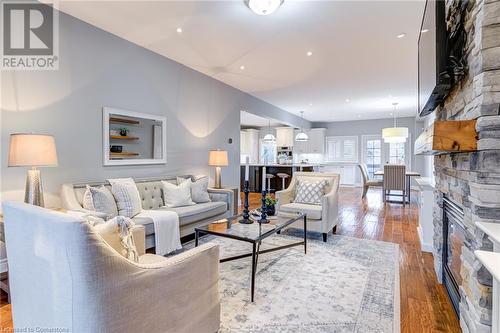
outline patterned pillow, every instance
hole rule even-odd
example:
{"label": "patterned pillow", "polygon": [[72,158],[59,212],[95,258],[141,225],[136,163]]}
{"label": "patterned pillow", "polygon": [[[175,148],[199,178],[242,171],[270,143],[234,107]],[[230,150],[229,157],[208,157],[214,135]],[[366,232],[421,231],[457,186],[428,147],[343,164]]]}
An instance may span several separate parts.
{"label": "patterned pillow", "polygon": [[296,203],[300,203],[317,205],[321,205],[321,201],[324,194],[324,189],[329,184],[327,180],[312,181],[302,180],[298,180],[298,182],[296,190],[296,194],[294,202]]}
{"label": "patterned pillow", "polygon": [[[196,178],[194,182],[191,183],[191,199],[196,203],[201,203],[210,202],[211,200],[208,193],[208,176],[201,176]],[[177,184],[179,185],[190,178],[177,177]]]}
{"label": "patterned pillow", "polygon": [[118,216],[118,209],[114,198],[112,193],[104,186],[100,186],[99,188],[88,186],[84,194],[83,199],[83,207],[86,209],[97,212],[106,214],[108,219]]}
{"label": "patterned pillow", "polygon": [[119,215],[122,216],[131,218],[140,213],[142,210],[141,200],[139,192],[135,183],[132,178],[120,178],[118,179],[108,179],[108,181],[111,185],[111,191],[116,201]]}

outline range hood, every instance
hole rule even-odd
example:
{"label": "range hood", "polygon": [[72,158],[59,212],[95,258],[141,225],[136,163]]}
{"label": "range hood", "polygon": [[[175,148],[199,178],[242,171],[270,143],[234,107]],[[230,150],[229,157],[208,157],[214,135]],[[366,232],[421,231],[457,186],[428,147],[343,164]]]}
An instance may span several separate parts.
{"label": "range hood", "polygon": [[476,130],[476,120],[460,120],[456,121],[436,121],[428,128],[423,131],[416,140],[414,150],[416,155],[432,155],[449,153],[454,152],[469,152],[477,150],[477,144],[478,136]]}

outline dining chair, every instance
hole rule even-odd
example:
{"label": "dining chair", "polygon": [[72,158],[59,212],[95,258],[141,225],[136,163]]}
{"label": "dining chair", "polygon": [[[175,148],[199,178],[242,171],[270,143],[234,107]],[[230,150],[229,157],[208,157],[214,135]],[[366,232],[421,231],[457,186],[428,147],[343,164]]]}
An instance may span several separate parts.
{"label": "dining chair", "polygon": [[361,172],[363,184],[363,190],[362,197],[363,199],[366,195],[369,188],[370,187],[382,187],[383,185],[383,180],[375,179],[370,179],[368,169],[366,164],[362,163],[361,164],[357,164]]}
{"label": "dining chair", "polygon": [[[406,169],[405,165],[384,165],[383,188],[383,201],[386,202],[387,200],[387,196],[401,196],[403,205],[407,204],[406,203],[406,198],[407,194],[405,178],[406,173]],[[403,194],[394,194],[389,192],[392,191],[401,191]]]}

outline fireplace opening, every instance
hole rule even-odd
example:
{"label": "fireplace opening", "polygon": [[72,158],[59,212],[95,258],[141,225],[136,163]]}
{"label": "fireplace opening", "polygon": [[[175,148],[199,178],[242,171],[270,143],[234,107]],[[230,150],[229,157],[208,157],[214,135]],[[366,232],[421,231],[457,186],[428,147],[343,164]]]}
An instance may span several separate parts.
{"label": "fireplace opening", "polygon": [[460,293],[459,290],[462,280],[460,273],[461,265],[461,260],[462,246],[466,243],[464,223],[464,213],[463,208],[445,195],[443,198],[443,249],[442,253],[443,275],[442,279],[454,308],[456,314],[459,316]]}

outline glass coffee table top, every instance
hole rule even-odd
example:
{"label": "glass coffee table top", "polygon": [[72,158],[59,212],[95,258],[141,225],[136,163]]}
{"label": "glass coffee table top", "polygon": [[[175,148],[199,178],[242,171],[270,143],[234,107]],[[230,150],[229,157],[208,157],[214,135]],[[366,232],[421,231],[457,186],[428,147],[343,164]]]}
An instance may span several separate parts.
{"label": "glass coffee table top", "polygon": [[266,237],[277,232],[278,231],[291,224],[304,218],[304,214],[298,214],[289,217],[277,216],[270,217],[270,223],[259,223],[255,221],[251,224],[244,224],[237,222],[242,219],[242,215],[240,214],[218,221],[216,221],[205,226],[196,228],[199,232],[206,233],[253,242],[261,240]]}

